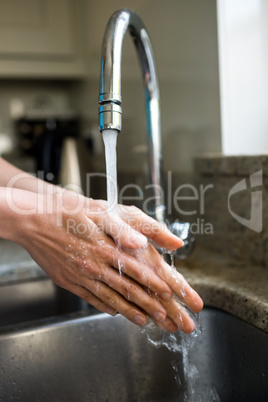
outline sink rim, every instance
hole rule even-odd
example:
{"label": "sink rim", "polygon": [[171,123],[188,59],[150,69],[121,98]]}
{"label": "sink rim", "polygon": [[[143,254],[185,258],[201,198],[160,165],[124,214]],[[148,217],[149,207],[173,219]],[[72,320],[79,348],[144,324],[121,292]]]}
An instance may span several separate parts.
{"label": "sink rim", "polygon": [[[75,394],[92,388],[97,395],[118,390],[123,394],[128,392],[128,380],[136,393],[140,382],[147,384],[146,379],[149,374],[148,388],[137,392],[162,392],[174,392],[174,372],[170,369],[171,355],[177,359],[175,354],[163,347],[157,349],[147,343],[145,337],[136,326],[120,314],[115,317],[102,313],[90,316],[84,313],[77,318],[76,314],[40,320],[38,326],[33,326],[33,322],[23,327],[19,326],[11,332],[0,335],[0,350],[2,354],[2,363],[8,371],[3,374],[3,385],[0,384],[0,395],[10,395],[14,391],[18,393],[21,385],[26,396],[30,393],[46,396],[40,390],[60,396],[60,391]],[[194,365],[197,364],[202,381],[206,380],[208,385],[215,386],[217,391],[229,396],[242,390],[250,395],[257,390],[257,380],[260,387],[259,393],[265,394],[266,381],[260,374],[268,370],[268,339],[265,332],[222,310],[205,306],[202,319],[206,329],[204,337],[200,337],[196,349],[190,350]],[[169,381],[163,390],[160,385],[161,374],[168,374]],[[108,375],[105,388],[98,376]],[[242,367],[244,374],[241,375],[240,360],[243,354],[246,358]],[[10,389],[10,379],[19,381],[17,385]],[[252,378],[252,361],[257,367]],[[259,344],[262,339],[264,348],[260,351]],[[113,368],[116,361],[118,365],[118,371]],[[66,375],[71,380],[66,384]],[[150,375],[158,375],[157,379]]]}

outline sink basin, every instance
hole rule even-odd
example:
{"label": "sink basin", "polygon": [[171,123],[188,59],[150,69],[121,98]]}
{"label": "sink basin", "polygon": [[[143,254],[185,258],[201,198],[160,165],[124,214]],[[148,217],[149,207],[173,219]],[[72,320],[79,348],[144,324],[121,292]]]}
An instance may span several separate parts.
{"label": "sink basin", "polygon": [[[137,401],[156,402],[183,401],[183,391],[178,388],[171,362],[177,361],[178,377],[183,377],[181,358],[178,352],[171,352],[163,347],[157,349],[145,341],[145,337],[136,326],[121,316],[111,317],[105,314],[99,314],[91,317],[87,316],[65,321],[52,322],[48,320],[33,327],[17,329],[0,335],[0,401],[18,400],[23,401],[97,401],[104,402]],[[221,401],[268,401],[268,335],[260,330],[223,311],[210,308],[205,308],[200,315],[205,330],[198,340],[196,349],[192,351],[190,360],[196,367],[199,373],[197,387],[215,388]],[[208,399],[192,399],[208,402]]]}
{"label": "sink basin", "polygon": [[17,282],[1,286],[0,289],[0,331],[2,326],[12,325],[54,316],[69,313],[76,311],[88,309],[88,305],[79,298],[67,291],[57,286],[49,279],[43,279]]}

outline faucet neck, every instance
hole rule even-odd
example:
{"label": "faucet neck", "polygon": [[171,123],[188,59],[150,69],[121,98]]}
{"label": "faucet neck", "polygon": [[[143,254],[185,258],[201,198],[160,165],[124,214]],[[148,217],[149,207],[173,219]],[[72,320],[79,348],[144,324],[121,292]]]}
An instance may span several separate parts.
{"label": "faucet neck", "polygon": [[99,110],[99,123],[100,131],[107,129],[115,129],[121,132],[121,116],[122,112],[121,107],[121,61],[123,41],[127,30],[128,30],[136,47],[140,62],[144,86],[146,106],[148,147],[149,153],[150,174],[155,204],[153,213],[155,218],[160,221],[164,221],[164,206],[162,180],[162,160],[161,137],[160,102],[160,97],[158,80],[154,56],[150,39],[143,23],[137,14],[128,9],[122,9],[113,14],[107,25],[104,37],[102,49],[100,91],[99,101],[100,105]]}

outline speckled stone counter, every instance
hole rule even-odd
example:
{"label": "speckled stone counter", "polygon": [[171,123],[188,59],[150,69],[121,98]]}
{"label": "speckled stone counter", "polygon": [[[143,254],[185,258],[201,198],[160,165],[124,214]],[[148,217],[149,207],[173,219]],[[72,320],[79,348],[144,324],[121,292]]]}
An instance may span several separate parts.
{"label": "speckled stone counter", "polygon": [[197,243],[221,252],[223,250],[239,261],[243,260],[246,265],[248,260],[255,264],[268,266],[268,155],[230,156],[216,155],[212,154],[198,157],[194,159],[195,172],[197,176],[195,180],[208,189],[205,195],[205,212],[199,216],[213,227],[213,236],[199,236]]}
{"label": "speckled stone counter", "polygon": [[202,298],[205,305],[215,307],[226,311],[267,332],[268,332],[268,272],[267,267],[260,266],[252,264],[240,264],[226,255],[200,247],[196,249],[192,256],[186,261],[176,261],[176,267],[185,277]]}
{"label": "speckled stone counter", "polygon": [[227,156],[220,154],[203,154],[205,155],[194,157],[194,165],[195,171],[200,174],[213,176],[217,175],[234,176],[241,176],[248,175],[260,170],[263,172],[263,176],[268,176],[268,155],[241,155]]}

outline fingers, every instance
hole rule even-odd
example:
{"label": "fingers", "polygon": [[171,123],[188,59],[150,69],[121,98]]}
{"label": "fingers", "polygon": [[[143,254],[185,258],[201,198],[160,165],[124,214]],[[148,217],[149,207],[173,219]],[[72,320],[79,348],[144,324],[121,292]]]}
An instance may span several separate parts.
{"label": "fingers", "polygon": [[[169,331],[173,332],[178,328],[187,333],[192,332],[196,326],[184,308],[172,299],[172,292],[180,298],[192,311],[197,312],[203,308],[203,302],[199,296],[179,273],[165,262],[151,244],[144,247],[147,243],[146,236],[162,247],[173,249],[180,247],[183,242],[167,230],[166,226],[157,222],[136,208],[125,207],[119,206],[119,215],[110,216],[102,205],[103,211],[99,213],[88,214],[87,219],[92,223],[94,230],[88,238],[83,238],[91,251],[88,257],[83,262],[83,268],[86,275],[79,281],[81,297],[100,310],[108,312],[106,308],[112,308],[112,312],[117,311],[136,324],[145,325],[147,314]],[[147,294],[144,288],[150,289],[153,294]],[[128,276],[120,275],[118,271],[122,271]],[[96,265],[92,269],[92,261]],[[88,294],[83,293],[88,290]]]}
{"label": "fingers", "polygon": [[119,205],[118,210],[120,217],[129,225],[136,230],[152,240],[161,247],[171,250],[177,249],[183,246],[183,241],[173,234],[172,234],[164,223],[157,222],[156,220],[150,217],[137,208]]}
{"label": "fingers", "polygon": [[150,243],[148,246],[148,253],[143,255],[144,260],[147,265],[151,267],[154,272],[167,283],[175,294],[177,296],[194,312],[199,312],[203,307],[203,301],[197,293],[188,283],[185,279],[175,268],[170,266]]}
{"label": "fingers", "polygon": [[115,315],[117,312],[116,310],[102,302],[101,300],[86,289],[78,285],[73,285],[67,289],[85,301],[93,306],[98,310],[102,312],[105,312],[111,315]]}
{"label": "fingers", "polygon": [[183,241],[169,231],[166,225],[158,222],[144,213],[139,209],[133,206],[128,206],[118,205],[117,212],[114,211],[113,215],[109,214],[107,210],[107,202],[100,200],[90,200],[88,213],[91,219],[98,225],[103,225],[104,231],[112,237],[116,242],[119,241],[121,246],[131,248],[137,248],[142,247],[147,244],[144,236],[148,237],[161,247],[172,250],[179,248],[183,245]]}
{"label": "fingers", "polygon": [[101,282],[93,280],[87,280],[84,284],[86,289],[92,293],[98,298],[106,305],[112,308],[117,311],[124,316],[129,320],[135,324],[141,326],[145,325],[147,321],[146,315],[139,309],[134,305],[133,305],[122,296],[118,293],[109,287],[105,284]]}
{"label": "fingers", "polygon": [[[119,282],[112,281],[115,287],[113,290],[105,284],[95,280],[87,280],[84,284],[86,287],[78,285],[72,285],[69,290],[93,306],[100,311],[105,312],[111,315],[115,315],[117,311],[135,324],[141,326],[145,325],[147,320],[146,316],[143,311],[144,310],[139,308],[131,303],[142,303],[142,307],[146,306],[147,313],[160,328],[172,333],[180,330],[186,333],[191,333],[195,328],[195,324],[185,309],[173,299],[169,303],[164,303],[163,307],[159,309],[159,305],[156,300],[148,296],[150,300],[146,300],[146,293],[141,289],[137,290],[128,282],[127,278],[121,277]],[[123,286],[126,290],[124,295],[120,295],[116,290],[117,286],[121,292]],[[164,313],[164,319],[156,315],[157,310],[162,316]],[[165,318],[165,309],[169,315]]]}
{"label": "fingers", "polygon": [[[171,324],[169,320],[172,320],[173,322],[177,327],[179,329],[187,334],[193,332],[195,328],[195,324],[193,320],[185,309],[173,298],[170,302],[167,303],[163,302],[163,304],[167,312],[168,320],[164,321],[161,325],[170,327],[171,329]],[[174,331],[169,331],[172,332]]]}
{"label": "fingers", "polygon": [[166,318],[163,322],[159,323],[155,322],[159,327],[162,331],[164,329],[169,332],[173,333],[178,331],[178,327],[177,326],[170,318],[166,317]]}
{"label": "fingers", "polygon": [[161,265],[158,266],[157,274],[163,279],[168,283],[173,291],[186,305],[191,310],[196,313],[202,310],[203,306],[203,302],[198,294],[188,283],[185,279],[176,269],[171,267],[163,260]]}
{"label": "fingers", "polygon": [[[112,266],[126,274],[131,278],[141,285],[149,289],[157,295],[162,300],[167,301],[171,299],[173,291],[193,312],[198,312],[203,308],[203,304],[202,300],[186,281],[183,276],[168,264],[163,259],[151,244],[144,248],[137,250],[123,250],[115,246],[112,240],[97,227],[94,233],[96,241],[94,252],[92,249],[91,256],[97,261],[102,261],[102,263]],[[92,267],[88,265],[88,271],[92,272]]]}
{"label": "fingers", "polygon": [[[123,296],[125,300],[139,308],[147,314],[153,317],[157,321],[162,321],[166,318],[166,313],[165,309],[157,299],[153,297],[149,294],[141,287],[135,282],[129,278],[123,275],[121,275],[114,269],[110,267],[105,267],[107,268],[102,270],[102,275],[98,278],[97,282],[101,281],[102,284],[107,284],[109,289],[102,288],[98,285],[98,286],[90,280],[87,279],[83,281],[83,285],[96,295],[102,300],[104,301],[103,296],[103,290],[109,293],[108,290],[112,289],[122,296]],[[120,307],[116,309],[121,312]]]}
{"label": "fingers", "polygon": [[[194,312],[199,312],[203,307],[203,301],[197,293],[188,283],[180,273],[174,268],[167,264],[163,258],[150,243],[146,248],[141,250],[135,250],[133,253],[134,261],[133,265],[129,264],[129,259],[126,259],[127,273],[130,266],[133,272],[131,276],[136,280],[155,292],[162,300],[167,301],[171,298],[173,292]],[[168,295],[163,296],[163,286],[166,286],[165,293],[167,289],[168,284]],[[162,291],[157,288],[158,286],[162,286]],[[161,278],[163,280],[164,284],[158,280]],[[156,280],[152,273],[153,271],[156,276]],[[120,253],[117,257],[120,258]]]}
{"label": "fingers", "polygon": [[111,265],[125,273],[130,277],[140,284],[151,290],[153,292],[158,295],[159,298],[167,301],[171,299],[172,295],[172,291],[169,285],[154,272],[147,264],[122,251],[115,249],[114,252],[109,261]]}
{"label": "fingers", "polygon": [[[161,299],[166,300],[170,300],[172,296],[172,291],[169,285],[156,273],[148,265],[146,261],[142,261],[142,256],[147,254],[146,249],[142,249],[139,260],[125,251],[117,248],[111,238],[106,235],[94,224],[93,224],[96,228],[94,232],[94,245],[90,244],[86,241],[84,244],[80,243],[81,247],[80,258],[75,259],[74,263],[79,276],[85,274],[90,278],[98,279],[99,274],[102,274],[102,268],[107,265],[113,267],[127,275],[141,285],[149,289]],[[79,253],[76,251],[77,257]],[[110,285],[108,281],[105,282]]]}
{"label": "fingers", "polygon": [[113,238],[114,242],[118,245],[122,247],[131,248],[139,248],[143,247],[147,245],[147,239],[145,236],[134,229],[122,220],[116,212],[112,215],[105,211],[102,211],[91,216],[92,221],[107,234]]}

